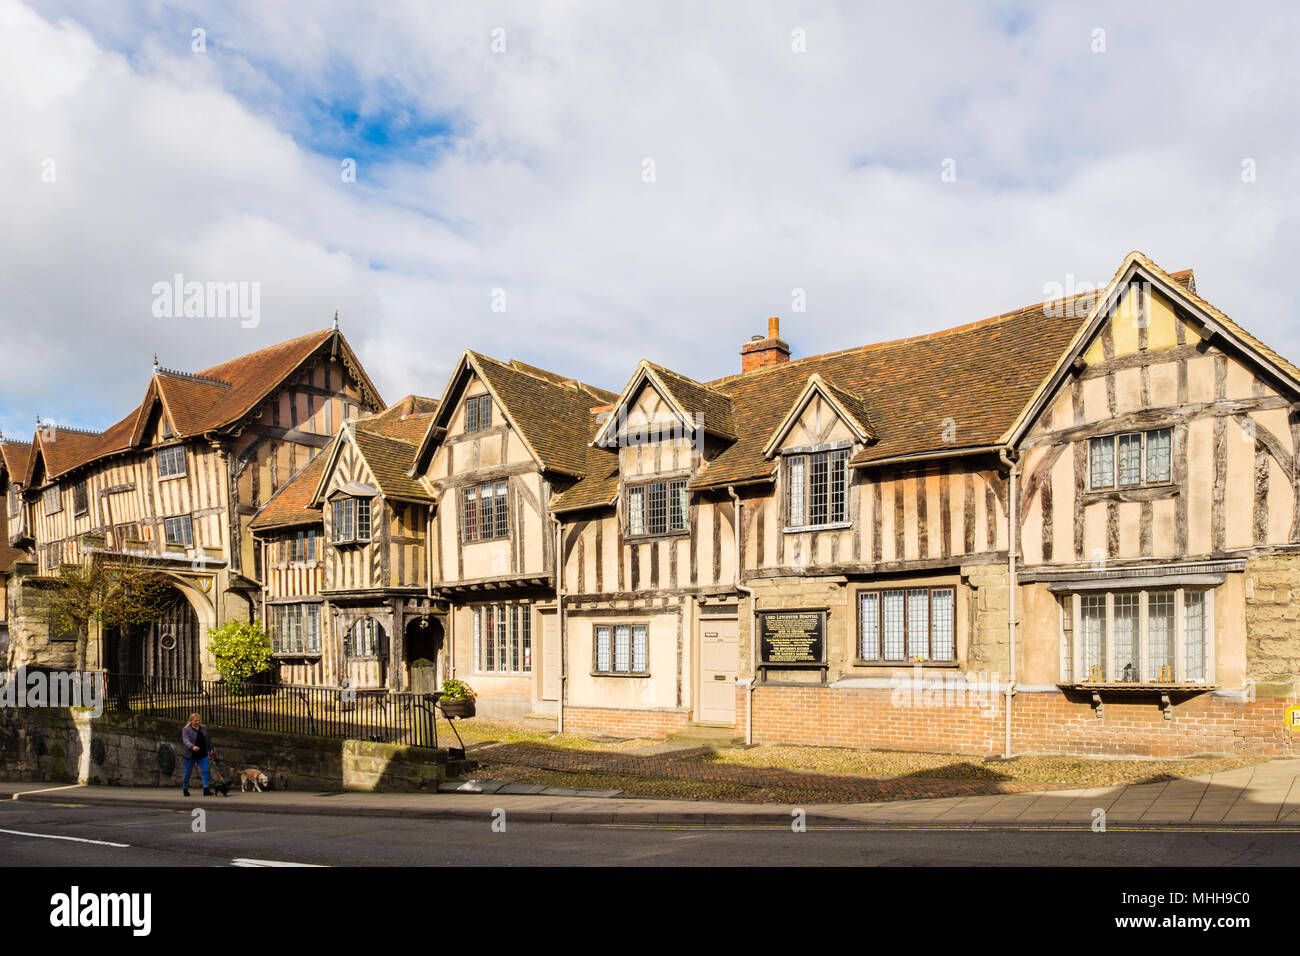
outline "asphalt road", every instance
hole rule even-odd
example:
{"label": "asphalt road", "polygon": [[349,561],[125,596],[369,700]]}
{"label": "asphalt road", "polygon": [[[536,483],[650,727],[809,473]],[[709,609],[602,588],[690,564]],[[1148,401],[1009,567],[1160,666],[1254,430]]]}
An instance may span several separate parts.
{"label": "asphalt road", "polygon": [[1213,827],[1192,829],[1111,827],[1106,833],[1056,827],[880,827],[816,829],[797,834],[788,828],[639,826],[505,823],[505,832],[496,832],[486,823],[388,818],[269,814],[207,810],[204,832],[193,832],[190,812],[0,801],[0,866],[156,867],[257,865],[392,866],[902,866],[970,865],[1023,866],[1294,866],[1300,863],[1300,830]]}

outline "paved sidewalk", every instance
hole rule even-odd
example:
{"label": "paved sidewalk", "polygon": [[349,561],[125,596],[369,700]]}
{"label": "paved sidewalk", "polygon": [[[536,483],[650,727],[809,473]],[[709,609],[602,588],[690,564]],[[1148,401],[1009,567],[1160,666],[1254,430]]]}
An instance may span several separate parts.
{"label": "paved sidewalk", "polygon": [[[808,826],[1026,827],[1041,826],[1090,827],[1097,809],[1105,809],[1107,829],[1137,826],[1300,828],[1300,759],[1274,761],[1170,782],[1115,787],[850,804],[804,805]],[[243,794],[233,791],[229,797],[183,798],[171,789],[0,783],[0,798],[60,804],[127,806],[187,810],[200,805],[208,809],[250,812],[413,817],[489,821],[494,810],[503,808],[512,821],[636,825],[743,825],[790,826],[794,806],[629,798],[488,794],[399,794],[276,792]]]}

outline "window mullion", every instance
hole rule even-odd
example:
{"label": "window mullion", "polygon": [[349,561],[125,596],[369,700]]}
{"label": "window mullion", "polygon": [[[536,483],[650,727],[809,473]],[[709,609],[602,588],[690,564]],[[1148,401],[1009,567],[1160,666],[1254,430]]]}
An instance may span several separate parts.
{"label": "window mullion", "polygon": [[1103,664],[1103,681],[1112,681],[1116,679],[1116,661],[1114,631],[1114,595],[1111,591],[1106,594],[1106,610],[1103,627],[1101,660]]}
{"label": "window mullion", "polygon": [[1186,658],[1185,637],[1185,604],[1184,599],[1185,589],[1179,588],[1175,590],[1174,612],[1174,640],[1175,644],[1173,659],[1174,672],[1172,676],[1175,681],[1182,681],[1187,673],[1185,667]]}
{"label": "window mullion", "polygon": [[1151,682],[1153,678],[1150,671],[1149,636],[1149,591],[1140,591],[1139,600],[1139,611],[1140,669],[1141,673],[1140,680],[1144,682]]}

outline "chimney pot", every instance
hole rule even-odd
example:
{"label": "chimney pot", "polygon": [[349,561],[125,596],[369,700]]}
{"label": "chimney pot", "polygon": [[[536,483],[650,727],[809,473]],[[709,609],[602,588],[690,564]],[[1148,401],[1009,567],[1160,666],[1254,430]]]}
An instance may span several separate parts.
{"label": "chimney pot", "polygon": [[763,341],[763,336],[759,335],[754,335],[750,337],[752,342],[758,342]]}
{"label": "chimney pot", "polygon": [[780,338],[779,325],[779,317],[773,316],[768,318],[768,338]]}

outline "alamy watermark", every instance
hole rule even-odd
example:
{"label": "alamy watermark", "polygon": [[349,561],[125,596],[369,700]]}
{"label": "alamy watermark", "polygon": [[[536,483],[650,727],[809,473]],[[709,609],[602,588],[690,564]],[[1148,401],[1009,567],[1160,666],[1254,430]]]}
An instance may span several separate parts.
{"label": "alamy watermark", "polygon": [[998,701],[1005,687],[997,672],[924,673],[921,663],[915,663],[911,672],[895,671],[891,676],[891,705],[895,707],[926,708],[979,707],[987,713],[996,711]]}
{"label": "alamy watermark", "polygon": [[242,328],[257,328],[260,324],[260,281],[199,282],[186,280],[183,274],[177,272],[170,281],[159,281],[152,285],[152,314],[159,318],[238,318]]}
{"label": "alamy watermark", "polygon": [[0,671],[0,708],[74,708],[89,709],[93,717],[100,717],[104,712],[105,684],[103,672],[29,670],[21,665],[16,672]]}

